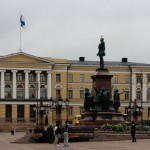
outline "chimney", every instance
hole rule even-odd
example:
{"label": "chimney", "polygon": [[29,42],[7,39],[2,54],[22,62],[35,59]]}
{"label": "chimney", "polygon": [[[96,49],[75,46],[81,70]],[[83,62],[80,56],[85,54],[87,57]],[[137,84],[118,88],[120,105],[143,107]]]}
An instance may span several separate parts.
{"label": "chimney", "polygon": [[127,62],[128,62],[127,58],[122,58],[122,62],[126,63]]}
{"label": "chimney", "polygon": [[85,57],[79,57],[79,61],[85,61]]}

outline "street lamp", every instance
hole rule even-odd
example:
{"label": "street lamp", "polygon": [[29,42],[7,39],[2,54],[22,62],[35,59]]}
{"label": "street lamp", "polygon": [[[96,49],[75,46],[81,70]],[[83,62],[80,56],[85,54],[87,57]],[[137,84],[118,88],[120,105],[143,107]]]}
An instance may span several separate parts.
{"label": "street lamp", "polygon": [[[39,107],[38,104],[38,99],[37,101],[37,105],[32,108],[34,109],[32,110],[37,111],[37,118],[36,129],[43,129],[43,115],[44,117],[45,113],[46,115],[49,110],[48,105],[44,106],[43,103],[43,98],[41,98]],[[38,122],[39,119],[38,118],[40,117],[40,127],[39,124],[39,120]]]}
{"label": "street lamp", "polygon": [[138,106],[136,100],[136,98],[133,103],[133,106],[131,100],[128,107],[126,107],[127,113],[128,114],[130,114],[130,121],[131,119],[131,114],[133,117],[133,119],[136,124],[138,122],[138,118],[139,114],[141,115],[143,111],[143,107],[142,106]]}
{"label": "street lamp", "polygon": [[[51,98],[49,101],[50,108],[49,106],[49,108],[56,111],[56,124],[61,124],[62,123],[61,114],[62,110],[67,109],[68,112],[69,100],[66,98],[65,102],[61,97],[60,95],[59,98],[56,100],[55,101]],[[67,116],[67,121],[68,119],[68,114]],[[62,107],[65,106],[66,106],[66,108]]]}

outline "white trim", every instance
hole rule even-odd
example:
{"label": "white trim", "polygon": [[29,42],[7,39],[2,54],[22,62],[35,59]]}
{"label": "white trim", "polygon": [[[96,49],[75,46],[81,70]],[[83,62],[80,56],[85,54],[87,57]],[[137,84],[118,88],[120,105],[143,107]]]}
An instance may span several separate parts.
{"label": "white trim", "polygon": [[24,55],[29,57],[32,58],[46,62],[51,63],[52,63],[52,61],[48,61],[48,60],[41,57],[39,57],[25,53],[21,51],[21,52],[16,53],[12,53],[8,55],[3,55],[5,56],[0,57],[0,59],[7,58],[15,56]]}
{"label": "white trim", "polygon": [[68,70],[68,73],[77,73],[75,72],[82,73],[95,73],[97,71],[88,71],[76,70]]}
{"label": "white trim", "polygon": [[[39,70],[40,71],[52,71],[51,68],[48,68],[48,69],[46,68],[40,69],[42,68],[14,68],[2,67],[4,68],[0,67],[0,70],[13,70],[11,71],[16,70],[25,70],[23,71],[27,70],[31,71],[29,70],[35,71]],[[51,70],[47,70],[49,69],[50,69]]]}

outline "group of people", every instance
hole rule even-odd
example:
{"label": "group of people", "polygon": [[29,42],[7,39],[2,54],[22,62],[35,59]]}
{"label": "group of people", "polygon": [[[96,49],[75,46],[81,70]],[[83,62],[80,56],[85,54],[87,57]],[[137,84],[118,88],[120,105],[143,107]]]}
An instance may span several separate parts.
{"label": "group of people", "polygon": [[[55,138],[54,144],[57,146],[60,146],[60,142],[62,130],[59,123],[58,122],[54,128],[54,132]],[[63,135],[64,139],[64,146],[69,146],[68,142],[69,138],[69,125],[67,120],[64,126],[64,131]]]}

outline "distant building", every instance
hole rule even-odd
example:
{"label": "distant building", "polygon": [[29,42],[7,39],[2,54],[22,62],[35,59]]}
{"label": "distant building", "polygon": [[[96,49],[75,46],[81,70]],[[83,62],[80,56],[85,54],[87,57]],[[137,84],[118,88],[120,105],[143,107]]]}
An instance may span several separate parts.
{"label": "distant building", "polygon": [[[30,127],[35,127],[36,123],[36,112],[33,108],[37,103],[37,99],[40,101],[41,97],[43,101],[43,105],[49,105],[49,101],[51,97],[56,100],[59,94],[61,95],[62,99],[68,98],[70,101],[68,111],[62,111],[62,122],[64,123],[67,116],[70,123],[73,123],[74,117],[76,115],[82,113],[83,109],[84,97],[84,92],[85,88],[92,89],[92,81],[91,77],[99,66],[99,61],[86,61],[84,57],[80,57],[79,60],[56,59],[49,57],[40,57],[34,56],[23,52],[19,52],[0,57],[0,130],[4,130],[10,129],[11,125],[14,124],[18,130],[24,129]],[[125,93],[121,95],[121,105],[120,110],[123,114],[127,112],[127,107],[130,101],[134,101],[134,99],[137,99],[137,104],[144,107],[143,113],[139,114],[139,120],[142,114],[142,120],[148,120],[150,117],[150,64],[136,63],[128,62],[127,58],[123,58],[120,62],[106,61],[105,66],[113,76],[112,79],[112,91],[117,88],[120,92],[125,88]],[[48,123],[50,124],[55,123],[56,119],[56,114],[55,110],[48,112]]]}

